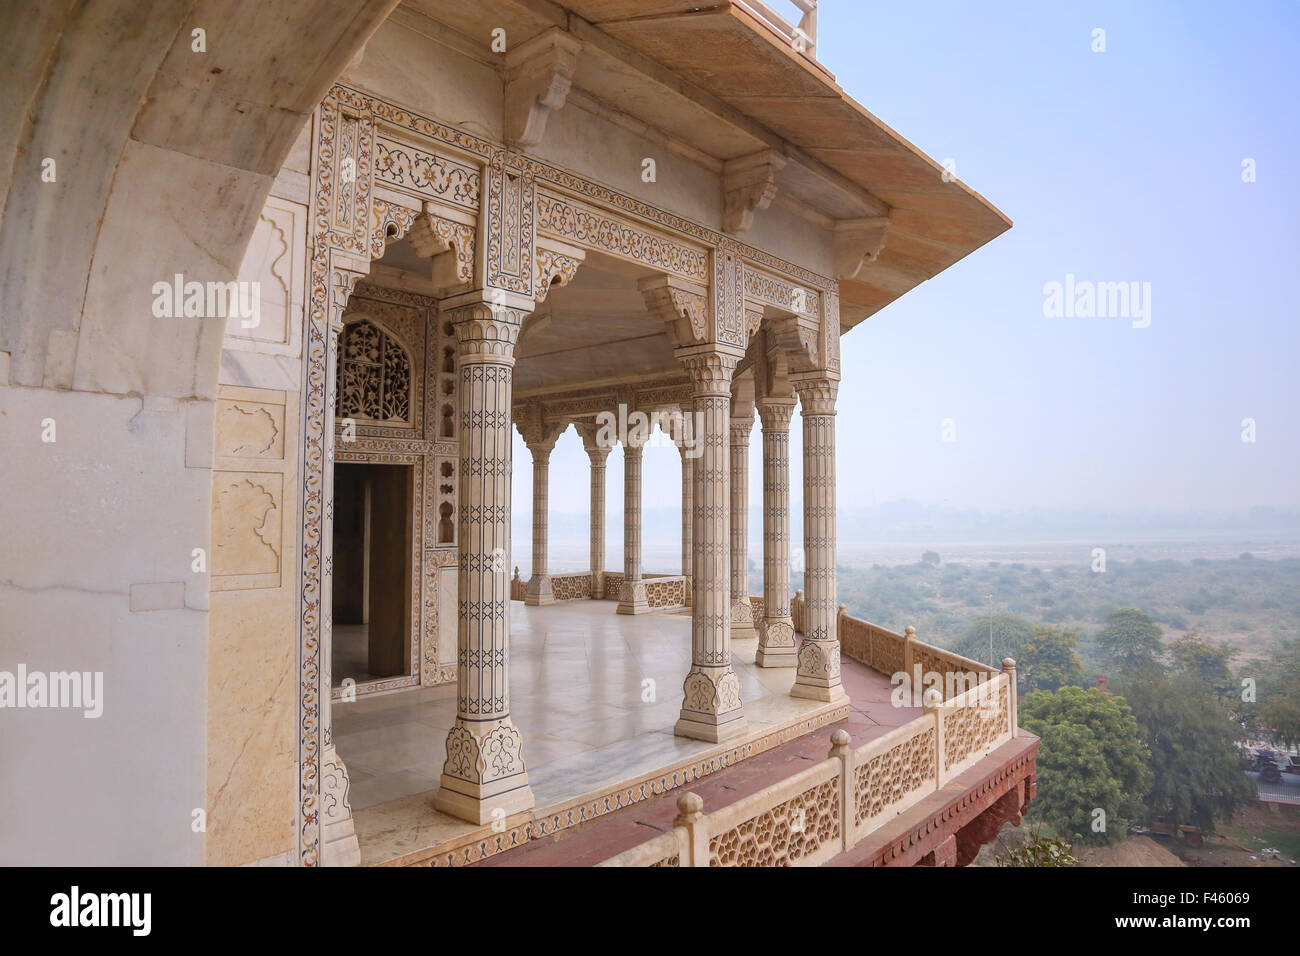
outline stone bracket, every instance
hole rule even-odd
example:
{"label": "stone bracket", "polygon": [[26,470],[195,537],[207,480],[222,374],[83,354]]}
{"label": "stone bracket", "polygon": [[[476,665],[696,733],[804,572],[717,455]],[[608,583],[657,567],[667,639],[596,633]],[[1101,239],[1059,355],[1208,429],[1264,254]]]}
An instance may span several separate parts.
{"label": "stone bracket", "polygon": [[723,209],[722,227],[725,232],[732,234],[744,233],[752,227],[755,211],[767,209],[777,193],[775,175],[787,164],[787,160],[774,150],[764,150],[759,152],[728,161],[724,165],[722,175]]}
{"label": "stone bracket", "polygon": [[834,273],[836,280],[851,280],[857,277],[865,265],[874,262],[884,248],[890,225],[890,219],[886,216],[839,220],[835,222],[833,233],[833,253]]}
{"label": "stone bracket", "polygon": [[536,146],[541,142],[549,115],[563,107],[568,97],[582,45],[580,41],[557,27],[526,42],[507,54],[504,90],[505,138],[512,147],[521,148]]}
{"label": "stone bracket", "polygon": [[675,276],[653,276],[639,281],[638,286],[649,312],[664,322],[670,343],[676,348],[705,343],[708,333],[708,291],[705,287]]}

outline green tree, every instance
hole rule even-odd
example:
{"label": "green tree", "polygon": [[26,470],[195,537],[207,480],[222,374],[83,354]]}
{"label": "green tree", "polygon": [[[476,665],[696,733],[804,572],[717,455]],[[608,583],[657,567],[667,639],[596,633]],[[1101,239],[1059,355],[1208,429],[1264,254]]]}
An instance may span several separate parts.
{"label": "green tree", "polygon": [[1215,695],[1226,703],[1239,704],[1239,695],[1229,664],[1236,652],[1230,644],[1210,642],[1192,631],[1171,644],[1169,648],[1175,670],[1195,678],[1214,691]]}
{"label": "green tree", "polygon": [[1097,642],[1112,665],[1121,671],[1138,669],[1156,663],[1164,652],[1160,628],[1148,614],[1136,608],[1120,608],[1107,615],[1106,623],[1097,636]]}
{"label": "green tree", "polygon": [[1079,686],[1083,685],[1083,669],[1077,650],[1079,632],[1067,630],[1062,626],[1035,625],[1028,639],[1021,644],[1017,666],[1018,683],[1024,692],[1039,690],[1054,691],[1066,685]]}
{"label": "green tree", "polygon": [[1213,690],[1185,671],[1167,673],[1154,666],[1126,674],[1119,687],[1130,702],[1139,727],[1142,745],[1149,751],[1153,782],[1144,800],[1152,817],[1162,818],[1173,826],[1190,825],[1212,831],[1216,820],[1229,820],[1238,808],[1256,799],[1254,784],[1242,773],[1236,741],[1243,733],[1215,698]]}
{"label": "green tree", "polygon": [[923,553],[921,561],[926,564],[937,567],[940,563],[940,555],[936,552],[931,550]]}
{"label": "green tree", "polygon": [[[1008,656],[1019,661],[1022,644],[1032,636],[1034,626],[1025,619],[1010,614],[998,614],[991,616],[983,616],[975,619],[965,634],[952,649],[957,653],[977,661],[996,664]],[[992,624],[993,640],[993,659],[989,661],[989,641],[990,623]]]}
{"label": "green tree", "polygon": [[[1300,742],[1300,638],[1279,641],[1271,650],[1265,661],[1249,669],[1259,674],[1256,680],[1256,694],[1257,704],[1253,709],[1256,720],[1263,730],[1290,749]],[[1242,673],[1247,675],[1247,668],[1243,665]]]}
{"label": "green tree", "polygon": [[[1101,845],[1122,840],[1143,809],[1141,799],[1152,781],[1146,762],[1149,754],[1139,741],[1138,724],[1124,698],[1098,690],[1066,686],[1054,692],[1038,690],[1023,698],[1019,713],[1021,726],[1042,738],[1038,759],[1038,795],[1029,808],[1029,814],[1076,844]],[[1097,809],[1104,810],[1105,829],[1096,830]]]}

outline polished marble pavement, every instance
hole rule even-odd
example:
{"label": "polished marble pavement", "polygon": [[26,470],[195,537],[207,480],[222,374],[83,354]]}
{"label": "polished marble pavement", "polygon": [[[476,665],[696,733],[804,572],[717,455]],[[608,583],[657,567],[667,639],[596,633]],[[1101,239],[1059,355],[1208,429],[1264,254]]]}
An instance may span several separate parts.
{"label": "polished marble pavement", "polygon": [[[614,602],[581,600],[540,607],[511,602],[510,711],[523,737],[523,752],[538,810],[558,806],[626,780],[718,750],[720,745],[673,736],[681,702],[681,684],[690,663],[690,612],[634,616],[616,615]],[[352,804],[364,862],[376,862],[473,831],[477,828],[434,811],[431,805],[445,755],[445,737],[455,717],[455,683],[333,704],[333,739],[350,772]],[[752,736],[825,709],[826,704],[789,697],[794,668],[765,669],[754,666],[757,636],[733,641],[733,658]]]}

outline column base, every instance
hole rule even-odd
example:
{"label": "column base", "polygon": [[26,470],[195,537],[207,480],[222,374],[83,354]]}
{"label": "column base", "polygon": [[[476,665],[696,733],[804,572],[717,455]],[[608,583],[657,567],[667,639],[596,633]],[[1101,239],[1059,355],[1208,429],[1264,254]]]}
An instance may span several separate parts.
{"label": "column base", "polygon": [[[752,629],[754,625],[752,603],[746,598],[733,600],[731,608],[731,625],[733,629],[737,628]],[[738,638],[733,633],[733,639],[745,639],[755,635],[744,633]]]}
{"label": "column base", "polygon": [[616,610],[618,614],[633,615],[649,613],[652,609],[648,604],[644,580],[629,582],[625,580],[620,591],[620,600]]}
{"label": "column base", "polygon": [[532,808],[535,804],[521,752],[522,736],[508,716],[483,723],[465,721],[459,717],[448,733],[446,745],[447,755],[434,804],[439,811],[473,823],[484,824]]}
{"label": "column base", "polygon": [[605,595],[604,576],[603,572],[592,572],[591,599],[596,600],[603,600]]}
{"label": "column base", "polygon": [[821,641],[805,639],[797,652],[798,669],[795,682],[790,691],[791,696],[825,702],[834,702],[847,697],[841,683],[840,670],[840,646],[837,640]]}
{"label": "column base", "polygon": [[465,794],[451,788],[465,785],[465,781],[449,778],[444,773],[434,800],[435,807],[438,811],[465,821],[482,825],[506,818],[515,814],[530,810],[535,806],[534,796],[525,779],[523,786],[515,790],[490,796]]}
{"label": "column base", "polygon": [[332,744],[326,750],[322,759],[322,805],[328,808],[322,815],[320,863],[324,866],[359,866],[361,859],[359,845],[356,835],[348,795],[350,784],[347,770]]}
{"label": "column base", "polygon": [[747,731],[747,721],[740,698],[738,678],[731,666],[713,666],[693,665],[684,682],[684,699],[679,718],[674,727],[674,735],[716,743],[742,735]]}
{"label": "column base", "polygon": [[795,632],[791,619],[787,618],[764,618],[758,625],[759,644],[756,654],[756,665],[762,667],[794,667],[798,664],[795,643]]}
{"label": "column base", "polygon": [[549,575],[536,576],[535,574],[527,583],[524,603],[529,606],[541,606],[555,603],[552,591],[552,581]]}

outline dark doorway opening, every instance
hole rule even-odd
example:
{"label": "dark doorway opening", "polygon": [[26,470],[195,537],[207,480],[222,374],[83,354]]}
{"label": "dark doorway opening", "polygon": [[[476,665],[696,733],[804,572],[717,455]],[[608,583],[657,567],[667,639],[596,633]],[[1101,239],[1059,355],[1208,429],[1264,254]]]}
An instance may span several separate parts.
{"label": "dark doorway opening", "polygon": [[411,466],[339,463],[334,470],[334,549],[332,587],[333,638],[333,683],[337,687],[350,678],[358,684],[411,673],[411,603],[410,599],[413,472]]}

